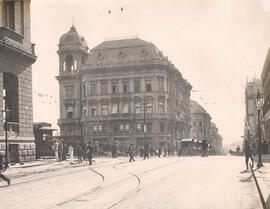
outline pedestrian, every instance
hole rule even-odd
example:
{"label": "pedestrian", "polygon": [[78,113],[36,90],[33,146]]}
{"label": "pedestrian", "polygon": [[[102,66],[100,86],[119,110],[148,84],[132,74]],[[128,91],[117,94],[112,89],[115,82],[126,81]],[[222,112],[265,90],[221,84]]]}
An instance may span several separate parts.
{"label": "pedestrian", "polygon": [[73,153],[74,149],[72,144],[70,144],[69,147],[69,152],[70,160],[70,164],[73,164],[73,160],[74,158]]}
{"label": "pedestrian", "polygon": [[82,163],[83,151],[82,145],[78,144],[76,147],[77,151],[76,149],[77,153],[78,159],[79,164]]}
{"label": "pedestrian", "polygon": [[162,147],[163,146],[159,145],[158,150],[158,156],[159,158],[162,154]]}
{"label": "pedestrian", "polygon": [[63,143],[63,151],[62,160],[64,161],[68,158],[66,158],[68,154],[69,148],[69,146],[65,143]]}
{"label": "pedestrian", "polygon": [[144,150],[143,145],[140,149],[140,157],[143,158],[144,156]]}
{"label": "pedestrian", "polygon": [[246,170],[248,170],[248,165],[249,157],[252,162],[252,169],[254,166],[254,160],[252,154],[252,150],[251,145],[249,140],[245,140],[244,148],[245,156]]}
{"label": "pedestrian", "polygon": [[236,149],[236,154],[239,155],[240,155],[240,149],[241,151],[239,144]]}
{"label": "pedestrian", "polygon": [[56,140],[55,140],[53,145],[52,146],[53,152],[54,150],[56,160],[58,160],[58,148],[59,142]]}
{"label": "pedestrian", "polygon": [[130,157],[129,162],[134,161],[135,161],[134,158],[133,153],[134,155],[133,151],[133,147],[131,143],[130,145],[127,152],[128,152],[129,156]]}
{"label": "pedestrian", "polygon": [[149,146],[147,142],[145,142],[144,147],[144,159],[148,158],[149,160],[149,152],[148,154],[149,150]]}
{"label": "pedestrian", "polygon": [[94,148],[90,140],[87,145],[87,151],[86,152],[89,163],[89,165],[92,165],[92,160]]}
{"label": "pedestrian", "polygon": [[61,139],[59,140],[58,149],[58,154],[59,162],[61,162],[63,158],[62,159],[63,155],[63,143]]}
{"label": "pedestrian", "polygon": [[8,187],[10,184],[10,179],[8,178],[4,175],[1,173],[8,167],[4,167],[4,157],[0,152],[0,178],[1,178],[8,183]]}

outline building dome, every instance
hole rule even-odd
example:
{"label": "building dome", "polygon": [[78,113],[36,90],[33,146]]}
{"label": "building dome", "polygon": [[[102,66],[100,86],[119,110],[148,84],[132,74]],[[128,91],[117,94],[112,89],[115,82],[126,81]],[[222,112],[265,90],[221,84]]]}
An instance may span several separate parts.
{"label": "building dome", "polygon": [[108,68],[130,66],[134,66],[150,64],[170,64],[166,57],[164,57],[161,51],[159,51],[155,45],[149,42],[147,42],[136,37],[137,38],[132,38],[126,39],[105,41],[95,47],[91,50],[86,63],[86,69]]}
{"label": "building dome", "polygon": [[86,52],[88,51],[88,47],[86,42],[84,38],[85,37],[80,36],[77,32],[75,27],[73,25],[68,32],[62,35],[59,41],[59,51],[74,50],[82,50]]}

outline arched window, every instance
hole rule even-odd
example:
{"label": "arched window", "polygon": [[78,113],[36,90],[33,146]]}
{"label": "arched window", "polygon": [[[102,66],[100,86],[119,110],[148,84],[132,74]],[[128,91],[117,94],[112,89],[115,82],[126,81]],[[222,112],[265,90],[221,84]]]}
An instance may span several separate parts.
{"label": "arched window", "polygon": [[71,55],[67,55],[66,58],[66,71],[69,71],[74,70],[74,65],[73,56]]}
{"label": "arched window", "polygon": [[8,122],[14,122],[18,123],[19,121],[19,116],[18,118],[19,113],[18,112],[19,110],[18,105],[19,107],[18,98],[18,80],[17,76],[11,73],[3,73],[3,108],[6,106],[7,109],[10,110],[9,115],[7,119]]}

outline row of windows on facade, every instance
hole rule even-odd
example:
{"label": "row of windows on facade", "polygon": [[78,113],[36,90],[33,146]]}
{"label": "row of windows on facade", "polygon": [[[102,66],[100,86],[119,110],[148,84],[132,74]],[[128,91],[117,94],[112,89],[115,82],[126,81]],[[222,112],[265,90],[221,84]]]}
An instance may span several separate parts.
{"label": "row of windows on facade", "polygon": [[[3,13],[2,18],[3,16],[3,22],[4,26],[14,31],[16,28],[20,28],[20,30],[19,31],[15,31],[17,32],[21,33],[23,36],[24,32],[24,5],[23,1],[6,1],[4,0],[3,5]],[[15,21],[16,19],[20,20],[20,25],[15,25]]]}
{"label": "row of windows on facade", "polygon": [[[85,107],[82,108],[82,116],[98,116],[100,115],[105,116],[111,114],[116,114],[120,113],[119,108],[119,104],[117,103],[113,103],[109,113],[109,106],[107,105],[102,105],[101,110],[101,111],[102,112],[98,111],[97,105],[93,105],[89,107],[89,111],[87,114],[87,108]],[[140,114],[144,112],[143,106],[142,104],[138,102],[139,103],[135,103],[135,108],[134,112],[137,114]],[[121,113],[123,114],[127,114],[130,113],[130,104],[128,103],[124,103],[122,107]],[[73,118],[74,107],[72,106],[67,106],[66,113],[67,111],[67,118]],[[151,103],[146,103],[145,106],[145,112],[148,113],[153,113],[153,104]],[[159,101],[158,112],[161,113],[165,113],[165,110],[164,101],[160,102]]]}
{"label": "row of windows on facade", "polygon": [[[111,92],[112,94],[121,93],[129,93],[131,92],[130,87],[130,81],[128,80],[123,80],[122,85],[123,86],[119,86],[119,82],[117,81],[111,81]],[[107,81],[101,81],[100,84],[100,94],[109,94],[109,82]],[[91,83],[90,81],[90,89],[89,94],[92,95],[97,95],[98,93],[97,83],[96,81],[92,81]],[[135,78],[134,83],[134,91],[135,93],[142,92],[143,90],[141,86],[141,80]],[[73,98],[74,96],[74,86],[67,86],[66,89],[66,97],[69,98]],[[143,91],[149,92],[153,91],[152,80],[145,80],[145,90]],[[162,77],[158,77],[157,81],[158,87],[158,91],[164,91],[164,78]],[[86,98],[87,92],[87,90],[85,82],[82,86],[82,96]],[[122,87],[122,91],[120,93],[120,88],[118,87]]]}
{"label": "row of windows on facade", "polygon": [[[100,125],[93,125],[87,129],[87,127],[84,127],[84,132],[87,132],[88,130],[93,133],[106,133],[108,132],[107,127],[107,125],[103,125],[99,124]],[[153,129],[153,124],[150,122],[146,123],[146,124],[144,129],[144,124],[138,123],[136,125],[136,131],[140,133],[144,132],[144,130],[148,133],[152,133]],[[118,133],[120,132],[125,133],[129,133],[130,129],[130,125],[128,124],[121,124],[119,125],[114,125],[113,127],[114,133]],[[159,131],[162,133],[166,132],[165,131],[165,124],[164,122],[160,122],[159,125]],[[169,127],[168,125],[168,129],[169,131]]]}

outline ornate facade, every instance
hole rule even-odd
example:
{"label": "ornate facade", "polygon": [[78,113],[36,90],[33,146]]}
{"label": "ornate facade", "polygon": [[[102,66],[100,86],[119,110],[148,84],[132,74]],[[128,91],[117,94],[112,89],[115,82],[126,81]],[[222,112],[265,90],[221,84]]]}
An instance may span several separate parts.
{"label": "ornate facade", "polygon": [[191,85],[183,78],[181,74],[162,53],[154,44],[135,38],[117,40],[105,41],[92,49],[88,52],[88,48],[84,38],[79,35],[74,26],[65,34],[60,39],[58,54],[59,54],[59,74],[58,78],[60,87],[60,115],[59,124],[63,138],[77,142],[83,141],[85,144],[89,140],[95,140],[101,143],[111,143],[116,140],[125,143],[132,143],[136,145],[140,145],[146,140],[155,147],[166,142],[174,142],[179,139],[188,137],[190,125],[190,95]]}
{"label": "ornate facade", "polygon": [[[35,159],[35,146],[33,132],[33,121],[32,98],[32,71],[31,66],[36,60],[34,49],[34,44],[31,43],[30,36],[30,0],[18,1],[10,1],[0,0],[0,82],[0,105],[3,109],[3,114],[0,114],[0,152],[5,153],[5,135],[4,120],[6,117],[7,123],[8,140],[9,152],[8,154],[10,162],[27,161]],[[5,110],[8,110],[6,115]]]}

